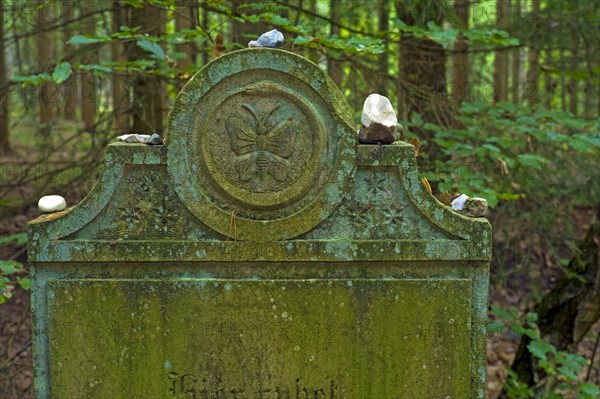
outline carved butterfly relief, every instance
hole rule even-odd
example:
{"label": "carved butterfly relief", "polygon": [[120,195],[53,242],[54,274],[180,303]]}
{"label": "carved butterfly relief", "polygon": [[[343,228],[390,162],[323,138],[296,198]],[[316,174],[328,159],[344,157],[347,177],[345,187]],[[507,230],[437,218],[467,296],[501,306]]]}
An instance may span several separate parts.
{"label": "carved butterfly relief", "polygon": [[278,103],[273,109],[261,118],[253,104],[243,103],[242,107],[250,112],[255,120],[255,124],[250,124],[238,116],[230,116],[225,123],[232,150],[238,157],[235,162],[239,173],[240,180],[246,182],[257,176],[263,180],[269,175],[278,182],[286,181],[289,165],[289,158],[294,150],[294,142],[298,126],[296,121],[291,117],[273,125],[269,120],[275,111],[281,107]]}

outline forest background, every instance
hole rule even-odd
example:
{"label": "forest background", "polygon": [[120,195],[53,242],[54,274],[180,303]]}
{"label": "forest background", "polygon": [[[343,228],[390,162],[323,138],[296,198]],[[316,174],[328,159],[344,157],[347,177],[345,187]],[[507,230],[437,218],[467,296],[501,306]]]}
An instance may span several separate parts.
{"label": "forest background", "polygon": [[45,194],[62,194],[72,206],[91,190],[101,173],[105,146],[122,133],[163,134],[169,109],[182,86],[202,66],[225,53],[241,48],[260,34],[276,27],[287,37],[283,48],[307,57],[329,73],[349,101],[358,127],[363,100],[374,91],[391,99],[403,127],[402,139],[415,144],[424,183],[446,205],[458,193],[487,198],[494,231],[488,354],[488,394],[490,398],[598,398],[600,376],[599,341],[600,294],[599,251],[600,179],[600,2],[596,0],[305,0],[252,2],[241,0],[186,1],[164,0],[12,1],[0,1],[0,88],[0,398],[33,398],[26,225],[38,215],[36,199]]}

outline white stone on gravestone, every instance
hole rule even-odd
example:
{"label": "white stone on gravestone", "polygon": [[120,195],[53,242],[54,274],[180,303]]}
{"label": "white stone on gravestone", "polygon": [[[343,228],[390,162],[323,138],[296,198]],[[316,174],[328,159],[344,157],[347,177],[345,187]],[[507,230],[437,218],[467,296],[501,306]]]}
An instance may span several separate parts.
{"label": "white stone on gravestone", "polygon": [[392,106],[388,98],[377,94],[372,94],[367,97],[364,103],[361,121],[361,127],[358,133],[360,142],[368,144],[392,144],[396,139],[396,133],[397,127],[402,128],[397,122],[397,118]]}
{"label": "white stone on gravestone", "polygon": [[461,194],[461,195],[452,200],[451,205],[453,209],[457,211],[461,211],[463,208],[466,201],[469,197],[465,194]]}
{"label": "white stone on gravestone", "polygon": [[43,196],[38,202],[38,207],[41,212],[46,213],[51,213],[61,211],[66,208],[66,203],[65,199],[61,196],[57,195],[50,195],[48,196]]}
{"label": "white stone on gravestone", "polygon": [[282,33],[275,29],[267,32],[263,34],[255,41],[250,41],[248,45],[251,48],[256,47],[277,48],[281,46],[284,42],[284,37]]}

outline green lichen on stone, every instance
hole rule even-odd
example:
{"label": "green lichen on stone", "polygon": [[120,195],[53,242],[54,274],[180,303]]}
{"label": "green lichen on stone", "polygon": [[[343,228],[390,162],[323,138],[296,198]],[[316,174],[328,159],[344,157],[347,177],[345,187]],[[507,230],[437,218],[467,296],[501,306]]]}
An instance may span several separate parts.
{"label": "green lichen on stone", "polygon": [[[250,398],[258,398],[261,390],[295,390],[297,381],[312,393],[324,388],[329,394],[332,384],[340,398],[468,397],[470,360],[468,330],[464,327],[470,325],[469,280],[435,280],[356,279],[350,280],[163,280],[127,281],[103,280],[53,280],[48,284],[54,300],[49,305],[50,350],[53,354],[50,365],[53,397],[147,397],[150,392],[157,397],[171,397],[169,391],[175,378],[163,369],[166,362],[177,376],[192,374],[195,378],[187,382],[199,392],[206,388],[214,399],[219,390],[240,390]],[[236,303],[244,303],[245,317],[241,319],[237,308]],[[197,328],[188,329],[192,317]],[[108,308],[114,317],[103,317]]]}

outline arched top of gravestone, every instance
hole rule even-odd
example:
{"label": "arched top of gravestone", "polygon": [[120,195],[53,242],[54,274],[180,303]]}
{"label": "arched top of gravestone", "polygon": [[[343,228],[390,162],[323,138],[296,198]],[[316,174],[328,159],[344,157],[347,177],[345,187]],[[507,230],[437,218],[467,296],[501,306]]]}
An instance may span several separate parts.
{"label": "arched top of gravestone", "polygon": [[319,67],[302,57],[286,51],[273,49],[247,49],[230,53],[209,63],[190,80],[178,95],[169,118],[167,150],[168,169],[180,199],[190,211],[210,228],[233,239],[267,241],[293,238],[319,225],[339,204],[355,168],[356,139],[349,106],[337,87]]}

